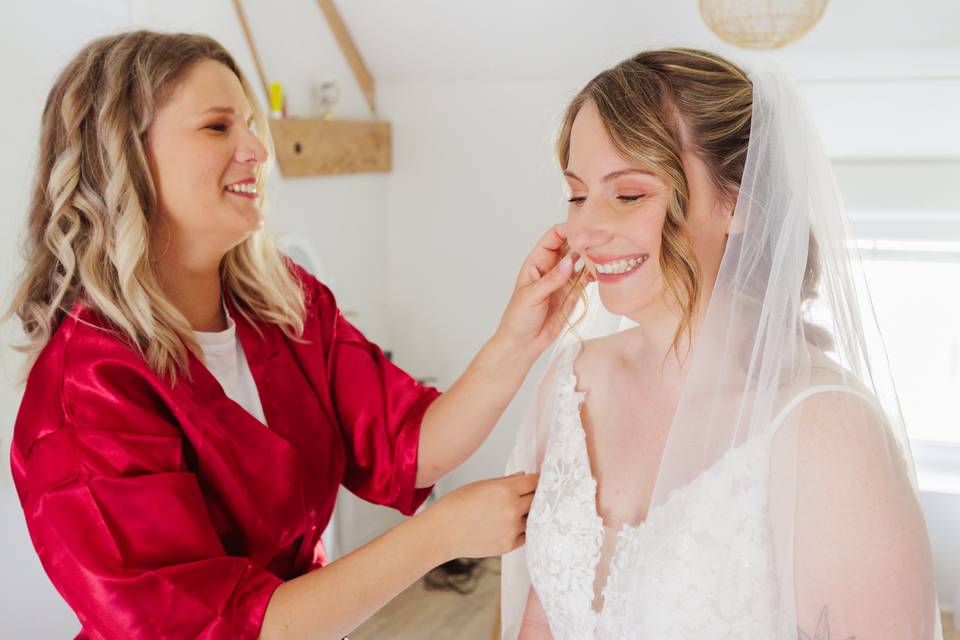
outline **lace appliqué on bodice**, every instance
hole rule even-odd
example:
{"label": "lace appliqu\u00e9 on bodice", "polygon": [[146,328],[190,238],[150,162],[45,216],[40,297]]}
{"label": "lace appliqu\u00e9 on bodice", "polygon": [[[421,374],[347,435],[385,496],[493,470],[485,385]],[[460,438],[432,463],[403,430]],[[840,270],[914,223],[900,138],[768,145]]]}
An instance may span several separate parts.
{"label": "lace appliqu\u00e9 on bodice", "polygon": [[604,534],[603,524],[595,509],[597,483],[590,473],[584,434],[579,425],[579,407],[585,395],[575,390],[576,383],[571,370],[562,374],[556,391],[559,395],[557,420],[551,429],[536,493],[528,516],[526,550],[532,583],[537,590],[555,638],[593,639],[596,622],[593,609],[595,568],[599,561]]}
{"label": "lace appliqu\u00e9 on bodice", "polygon": [[571,361],[558,372],[555,392],[559,395],[558,414],[548,437],[538,488],[528,517],[526,553],[530,576],[556,640],[625,639],[769,639],[786,637],[787,626],[778,621],[778,597],[767,501],[767,482],[771,436],[758,437],[733,450],[691,483],[672,492],[665,502],[652,508],[646,520],[638,526],[625,525],[618,533],[599,612],[593,609],[595,579],[605,530],[596,509],[597,484],[591,474],[585,435],[579,411],[585,394],[578,391]]}

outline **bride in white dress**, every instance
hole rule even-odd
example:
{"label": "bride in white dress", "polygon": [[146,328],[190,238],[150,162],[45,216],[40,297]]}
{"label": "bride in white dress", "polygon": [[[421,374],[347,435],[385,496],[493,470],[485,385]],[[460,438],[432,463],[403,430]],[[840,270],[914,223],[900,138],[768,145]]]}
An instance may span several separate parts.
{"label": "bride in white dress", "polygon": [[507,471],[540,471],[540,482],[527,521],[526,546],[504,557],[501,600],[503,639],[817,639],[940,639],[928,537],[918,503],[910,452],[879,336],[828,161],[793,86],[775,69],[747,73],[719,56],[691,49],[644,52],[597,76],[572,100],[559,134],[558,155],[571,195],[565,231],[570,251],[582,259],[582,303],[560,341],[520,433]]}

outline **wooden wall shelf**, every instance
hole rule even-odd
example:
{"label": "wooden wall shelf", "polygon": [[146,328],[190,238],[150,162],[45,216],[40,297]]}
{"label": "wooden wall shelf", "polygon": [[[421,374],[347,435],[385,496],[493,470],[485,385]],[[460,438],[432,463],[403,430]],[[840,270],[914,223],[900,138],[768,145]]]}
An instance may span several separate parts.
{"label": "wooden wall shelf", "polygon": [[385,121],[324,119],[320,118],[285,118],[269,120],[279,167],[285,177],[345,174],[367,172],[389,172],[391,168],[391,124]]}

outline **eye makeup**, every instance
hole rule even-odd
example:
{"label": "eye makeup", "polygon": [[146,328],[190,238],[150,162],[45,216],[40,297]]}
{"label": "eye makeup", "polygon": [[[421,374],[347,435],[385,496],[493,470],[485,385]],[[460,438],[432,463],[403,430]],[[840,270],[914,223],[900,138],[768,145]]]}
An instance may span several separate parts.
{"label": "eye makeup", "polygon": [[[648,194],[644,192],[630,192],[636,190],[630,189],[627,193],[613,189],[609,196],[614,198],[621,203],[628,204],[638,202],[646,198]],[[568,204],[581,205],[586,201],[587,196],[583,195],[571,195],[567,199]]]}

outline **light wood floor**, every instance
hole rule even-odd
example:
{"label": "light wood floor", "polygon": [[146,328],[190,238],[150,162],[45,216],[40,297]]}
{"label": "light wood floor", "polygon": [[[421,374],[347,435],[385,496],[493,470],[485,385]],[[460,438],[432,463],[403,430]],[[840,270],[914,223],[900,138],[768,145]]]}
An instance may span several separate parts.
{"label": "light wood floor", "polygon": [[499,591],[499,558],[484,560],[483,565],[485,572],[480,578],[476,591],[465,596],[452,591],[434,591],[426,589],[422,580],[412,585],[374,616],[349,635],[349,640],[491,640],[497,616],[496,608]]}
{"label": "light wood floor", "polygon": [[[422,580],[411,586],[349,636],[350,640],[491,640],[497,616],[496,606],[499,589],[499,559],[489,559],[483,562],[486,573],[480,578],[477,590],[468,596],[449,591],[430,591],[425,588]],[[960,629],[954,628],[951,614],[943,614],[944,640],[960,640]]]}

